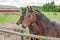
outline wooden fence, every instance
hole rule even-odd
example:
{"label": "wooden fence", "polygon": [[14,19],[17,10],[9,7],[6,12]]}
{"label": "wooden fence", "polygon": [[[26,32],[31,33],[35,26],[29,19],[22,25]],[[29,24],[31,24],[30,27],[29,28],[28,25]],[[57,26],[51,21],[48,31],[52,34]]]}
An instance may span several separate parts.
{"label": "wooden fence", "polygon": [[0,29],[0,32],[3,32],[15,35],[27,37],[32,38],[42,39],[49,40],[60,40],[60,38],[56,38],[48,37],[40,36],[31,34],[27,34],[18,32],[8,30]]}

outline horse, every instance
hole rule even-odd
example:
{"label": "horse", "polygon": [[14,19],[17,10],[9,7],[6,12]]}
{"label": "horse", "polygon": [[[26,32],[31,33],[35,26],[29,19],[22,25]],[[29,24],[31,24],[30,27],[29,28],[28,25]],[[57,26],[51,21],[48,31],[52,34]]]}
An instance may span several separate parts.
{"label": "horse", "polygon": [[[18,25],[21,24],[25,27],[28,26],[30,34],[33,34],[42,36],[51,37],[60,38],[60,27],[56,26],[56,24],[52,23],[44,14],[39,11],[34,9],[31,7],[27,8],[27,10],[25,7],[24,11],[23,9],[21,13],[22,13],[22,14],[18,20],[16,24]],[[38,39],[33,39],[36,40]],[[32,39],[31,38],[31,40],[32,40]]]}

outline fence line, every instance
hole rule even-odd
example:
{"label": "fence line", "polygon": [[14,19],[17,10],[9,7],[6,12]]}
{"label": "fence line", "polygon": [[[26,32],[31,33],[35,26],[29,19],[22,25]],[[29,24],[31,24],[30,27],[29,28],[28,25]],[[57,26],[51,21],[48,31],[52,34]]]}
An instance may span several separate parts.
{"label": "fence line", "polygon": [[17,32],[9,30],[0,29],[0,32],[3,32],[15,35],[27,37],[34,38],[42,39],[53,40],[60,40],[60,38],[56,38],[48,37],[41,36],[30,34],[28,34]]}

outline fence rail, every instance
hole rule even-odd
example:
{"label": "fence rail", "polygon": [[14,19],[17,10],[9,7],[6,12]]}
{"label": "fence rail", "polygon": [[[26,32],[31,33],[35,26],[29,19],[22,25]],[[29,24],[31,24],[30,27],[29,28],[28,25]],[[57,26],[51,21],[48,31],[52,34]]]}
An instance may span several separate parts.
{"label": "fence rail", "polygon": [[15,35],[27,37],[34,38],[42,39],[49,40],[60,40],[60,38],[56,38],[48,37],[41,36],[30,34],[28,34],[17,32],[9,30],[0,29],[0,32],[3,32]]}

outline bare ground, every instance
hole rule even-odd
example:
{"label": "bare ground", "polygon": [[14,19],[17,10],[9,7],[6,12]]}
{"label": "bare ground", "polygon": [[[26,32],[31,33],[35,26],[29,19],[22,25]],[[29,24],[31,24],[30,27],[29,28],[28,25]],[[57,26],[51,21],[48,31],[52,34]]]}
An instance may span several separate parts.
{"label": "bare ground", "polygon": [[[15,22],[9,22],[5,23],[0,23],[0,29],[5,29],[14,31],[21,32],[22,28],[22,26],[21,28],[19,24],[19,26],[15,24],[17,23]],[[0,40],[21,40],[21,37],[16,35],[8,34],[9,33],[0,32]],[[54,20],[54,21],[57,25],[57,22],[60,27],[60,20]],[[23,32],[25,33],[29,33],[28,30],[29,32],[28,28]]]}
{"label": "bare ground", "polygon": [[[16,25],[16,22],[8,22],[6,23],[0,23],[0,29],[5,29],[14,31],[21,32],[21,30],[25,30],[24,33],[29,33],[28,30],[29,32],[28,28],[24,29],[19,25]],[[9,33],[0,32],[0,40],[21,40],[21,37],[16,35],[8,34]]]}

